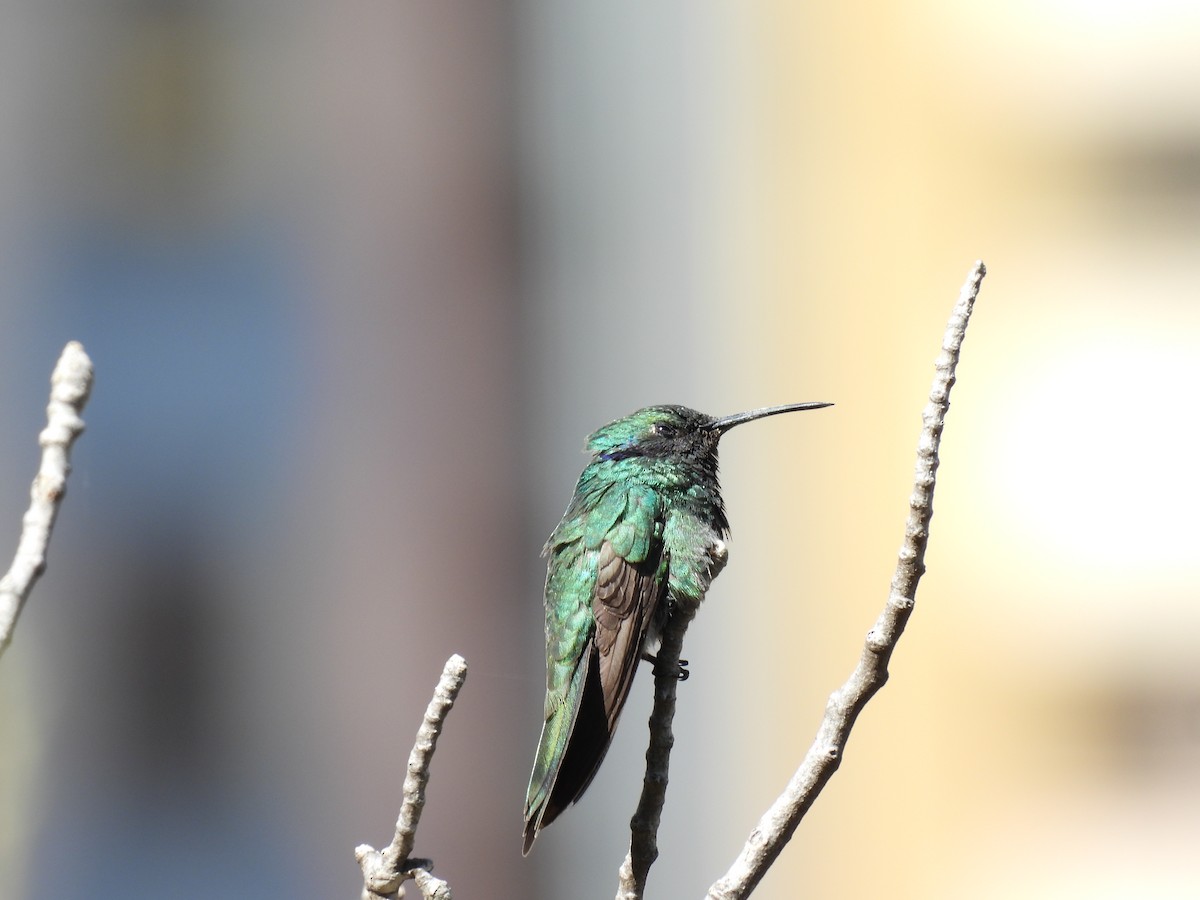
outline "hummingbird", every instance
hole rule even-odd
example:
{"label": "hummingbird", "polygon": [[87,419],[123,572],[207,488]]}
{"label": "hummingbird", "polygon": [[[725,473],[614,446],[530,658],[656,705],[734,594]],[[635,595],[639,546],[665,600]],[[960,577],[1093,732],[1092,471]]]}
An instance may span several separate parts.
{"label": "hummingbird", "polygon": [[527,855],[539,832],[582,796],[594,777],[608,749],[640,660],[653,661],[662,629],[674,608],[699,606],[711,582],[726,564],[729,528],[718,478],[718,442],[732,427],[764,417],[833,405],[819,401],[763,408],[719,418],[679,405],[650,406],[607,424],[589,436],[585,449],[592,457],[581,473],[569,506],[542,550],[548,561],[544,595],[547,669],[544,721],[526,796],[523,855]]}

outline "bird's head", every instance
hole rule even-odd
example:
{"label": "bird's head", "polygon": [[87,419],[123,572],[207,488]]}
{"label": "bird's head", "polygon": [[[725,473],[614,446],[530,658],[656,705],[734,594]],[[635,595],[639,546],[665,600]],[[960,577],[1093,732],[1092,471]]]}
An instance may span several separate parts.
{"label": "bird's head", "polygon": [[776,414],[819,408],[832,404],[820,402],[808,402],[758,409],[721,418],[716,418],[683,406],[667,405],[646,407],[604,426],[589,436],[586,448],[593,456],[594,462],[617,461],[633,458],[702,463],[711,462],[714,471],[718,443],[723,434],[737,425]]}

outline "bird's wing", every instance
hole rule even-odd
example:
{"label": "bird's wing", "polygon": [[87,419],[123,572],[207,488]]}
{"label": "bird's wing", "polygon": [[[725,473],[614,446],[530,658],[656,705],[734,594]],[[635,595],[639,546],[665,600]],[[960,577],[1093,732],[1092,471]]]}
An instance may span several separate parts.
{"label": "bird's wing", "polygon": [[602,762],[641,655],[644,637],[667,582],[662,549],[663,509],[657,494],[640,486],[612,484],[580,507],[572,506],[546,546],[550,557],[546,587],[547,689],[543,730],[527,795],[525,841],[526,853],[539,831],[584,792]]}
{"label": "bird's wing", "polygon": [[661,504],[654,492],[632,487],[627,493],[624,513],[608,530],[596,553],[596,581],[592,599],[592,611],[596,624],[594,642],[598,655],[600,683],[610,731],[614,729],[630,689],[634,672],[640,659],[646,634],[666,582],[659,572],[662,554],[662,527]]}

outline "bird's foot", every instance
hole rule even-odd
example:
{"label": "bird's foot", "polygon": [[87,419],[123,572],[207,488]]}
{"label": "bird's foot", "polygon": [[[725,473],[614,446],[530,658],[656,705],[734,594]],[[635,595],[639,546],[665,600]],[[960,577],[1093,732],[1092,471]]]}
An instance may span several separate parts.
{"label": "bird's foot", "polygon": [[680,659],[677,664],[676,668],[665,673],[662,670],[657,656],[649,653],[642,653],[642,659],[653,664],[655,675],[664,674],[674,677],[679,681],[686,681],[690,676],[690,672],[687,667],[689,661],[685,659]]}

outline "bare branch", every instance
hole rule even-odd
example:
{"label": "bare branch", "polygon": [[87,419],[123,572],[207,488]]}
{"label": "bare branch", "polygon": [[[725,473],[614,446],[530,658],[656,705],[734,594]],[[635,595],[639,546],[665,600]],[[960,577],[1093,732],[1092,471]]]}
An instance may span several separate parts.
{"label": "bare branch", "polygon": [[66,345],[52,373],[50,400],[47,409],[48,424],[38,437],[42,452],[40,466],[31,486],[31,504],[23,519],[22,532],[12,566],[0,581],[0,656],[11,642],[17,619],[34,585],[45,569],[48,544],[59,507],[65,495],[66,480],[70,470],[69,458],[72,445],[84,428],[81,413],[89,397],[93,379],[93,365],[80,343],[72,341]]}
{"label": "bare branch", "polygon": [[668,782],[670,755],[674,742],[672,727],[680,669],[680,658],[684,636],[696,612],[696,607],[680,605],[674,609],[664,628],[655,666],[655,689],[654,702],[649,722],[650,739],[646,755],[646,769],[642,792],[631,823],[631,843],[629,852],[619,869],[617,900],[638,900],[642,898],[649,870],[658,856],[657,835]]}
{"label": "bare branch", "polygon": [[381,852],[364,843],[354,850],[363,873],[364,885],[363,897],[372,900],[383,897],[391,898],[403,896],[402,882],[413,877],[426,900],[452,900],[449,885],[429,874],[433,864],[430,860],[410,858],[416,831],[425,802],[425,790],[429,777],[429,768],[444,721],[455,701],[467,674],[467,665],[462,656],[455,654],[446,663],[411,752],[403,788],[403,800],[392,843]]}
{"label": "bare branch", "polygon": [[449,885],[444,881],[431,874],[428,868],[420,867],[413,870],[413,878],[425,900],[453,900]]}
{"label": "bare branch", "polygon": [[848,680],[831,695],[814,743],[783,793],[759,821],[732,867],[710,887],[707,900],[740,900],[751,893],[792,836],[798,824],[840,764],[846,742],[859,712],[888,679],[887,664],[913,610],[917,586],[924,569],[923,559],[928,539],[940,441],[961,346],[971,312],[986,270],[981,260],[969,275],[951,315],[935,367],[936,371],[917,449],[914,486],[904,538],[886,606],[868,635],[858,665]]}

